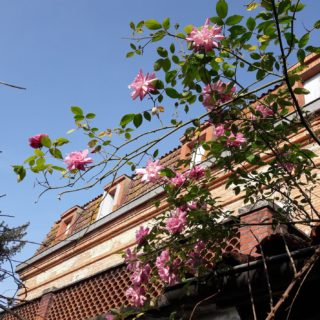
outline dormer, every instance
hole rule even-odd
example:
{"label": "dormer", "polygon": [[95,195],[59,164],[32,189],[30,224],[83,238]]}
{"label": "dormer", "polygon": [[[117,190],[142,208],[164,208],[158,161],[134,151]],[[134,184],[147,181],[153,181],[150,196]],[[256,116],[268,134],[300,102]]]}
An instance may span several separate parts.
{"label": "dormer", "polygon": [[131,179],[126,175],[122,175],[112,182],[108,184],[104,187],[104,191],[101,202],[99,207],[99,211],[97,216],[97,220],[109,214],[119,208],[125,201],[125,199]]}
{"label": "dormer", "polygon": [[77,205],[65,211],[62,215],[59,221],[58,220],[59,225],[56,237],[56,240],[60,241],[66,238],[71,235],[74,229],[79,213],[83,211],[83,209]]}
{"label": "dormer", "polygon": [[182,144],[181,151],[181,155],[180,157],[182,160],[189,159],[191,160],[190,167],[198,164],[205,160],[206,156],[206,152],[202,146],[202,142],[210,141],[214,139],[214,129],[213,125],[207,122],[201,126],[200,130],[200,134],[190,140],[188,140],[185,136],[180,139]]}

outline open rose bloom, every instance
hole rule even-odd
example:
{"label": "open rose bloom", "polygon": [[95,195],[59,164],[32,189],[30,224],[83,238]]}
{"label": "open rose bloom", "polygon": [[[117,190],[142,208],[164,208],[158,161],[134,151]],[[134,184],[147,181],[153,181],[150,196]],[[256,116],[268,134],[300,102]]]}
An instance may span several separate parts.
{"label": "open rose bloom", "polygon": [[81,170],[85,170],[87,164],[88,164],[93,162],[92,158],[88,157],[88,149],[81,151],[75,151],[70,153],[65,157],[64,161],[67,166],[67,169],[71,171],[76,169]]}
{"label": "open rose bloom", "polygon": [[159,160],[154,161],[148,160],[146,167],[147,168],[139,168],[135,170],[136,174],[141,175],[142,175],[141,181],[149,183],[147,182],[155,183],[161,179],[162,177],[160,174],[160,172],[163,168],[162,164],[161,166]]}
{"label": "open rose bloom", "polygon": [[259,103],[256,107],[256,109],[260,114],[261,112],[261,114],[263,118],[270,117],[274,115],[274,111],[270,108],[264,105],[260,104]]}
{"label": "open rose bloom", "polygon": [[140,69],[139,73],[138,74],[134,80],[128,87],[129,89],[133,89],[131,96],[134,101],[137,97],[139,97],[141,101],[148,93],[154,91],[155,87],[154,83],[157,79],[154,73],[148,74],[144,75],[142,70]]}
{"label": "open rose bloom", "polygon": [[203,50],[206,52],[214,50],[212,49],[218,47],[219,47],[220,43],[219,42],[224,39],[224,37],[221,33],[222,29],[223,28],[215,25],[211,27],[210,24],[210,20],[211,19],[207,18],[204,25],[202,27],[198,28],[194,27],[186,39],[187,41],[192,43],[193,48],[197,51]]}

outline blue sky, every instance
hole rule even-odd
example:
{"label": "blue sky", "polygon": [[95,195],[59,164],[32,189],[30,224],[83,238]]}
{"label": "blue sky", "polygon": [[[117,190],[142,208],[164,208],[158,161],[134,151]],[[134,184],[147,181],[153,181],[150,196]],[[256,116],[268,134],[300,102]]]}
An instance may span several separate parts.
{"label": "blue sky", "polygon": [[[70,105],[78,105],[97,114],[101,128],[114,127],[124,113],[143,111],[144,105],[131,99],[127,87],[132,81],[140,67],[146,70],[151,70],[154,56],[149,50],[144,57],[126,59],[125,55],[129,48],[129,42],[123,38],[130,35],[129,22],[144,20],[151,18],[162,20],[169,16],[174,23],[202,25],[206,17],[215,14],[215,1],[203,0],[199,2],[180,0],[165,0],[154,2],[143,0],[127,1],[87,0],[30,0],[26,1],[10,0],[1,0],[0,5],[0,80],[26,87],[26,92],[0,86],[1,138],[0,148],[3,152],[0,156],[1,192],[8,195],[0,200],[0,207],[3,213],[15,215],[14,219],[9,220],[10,224],[15,225],[30,221],[27,239],[36,242],[41,242],[55,220],[59,218],[60,214],[75,204],[81,205],[102,191],[102,185],[86,192],[71,194],[58,201],[56,192],[49,192],[35,204],[38,195],[42,189],[34,187],[34,177],[30,176],[23,183],[17,184],[9,165],[20,163],[31,153],[27,141],[29,136],[45,132],[54,137],[63,135],[73,127],[72,117],[69,111]],[[315,20],[320,8],[319,0],[307,0],[308,8],[304,17],[304,21]],[[16,255],[15,259],[21,261],[27,259],[34,253],[36,246],[28,244],[21,254]],[[231,0],[231,11],[237,14],[248,1]],[[15,289],[11,283],[1,284],[0,293],[10,294]],[[75,138],[74,148],[85,144],[79,138]]]}

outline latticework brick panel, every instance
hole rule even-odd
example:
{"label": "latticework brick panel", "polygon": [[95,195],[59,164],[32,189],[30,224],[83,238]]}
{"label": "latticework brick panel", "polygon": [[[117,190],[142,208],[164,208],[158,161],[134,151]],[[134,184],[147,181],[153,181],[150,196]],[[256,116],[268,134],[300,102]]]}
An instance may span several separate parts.
{"label": "latticework brick panel", "polygon": [[[125,296],[125,291],[131,285],[130,276],[124,265],[120,267],[115,268],[66,288],[55,292],[52,306],[50,308],[47,320],[81,320],[96,316],[105,313],[112,308],[116,308],[122,305],[128,305],[128,302]],[[161,291],[161,285],[153,286],[152,295],[157,296]]]}
{"label": "latticework brick panel", "polygon": [[[40,299],[37,299],[30,302],[26,303],[25,303],[17,307],[14,307],[10,310],[15,314],[16,314],[21,317],[25,320],[34,320],[36,316],[39,307],[40,301]],[[7,313],[9,312],[5,312],[1,314],[0,315],[0,319],[3,320],[17,320],[17,318],[12,314]]]}

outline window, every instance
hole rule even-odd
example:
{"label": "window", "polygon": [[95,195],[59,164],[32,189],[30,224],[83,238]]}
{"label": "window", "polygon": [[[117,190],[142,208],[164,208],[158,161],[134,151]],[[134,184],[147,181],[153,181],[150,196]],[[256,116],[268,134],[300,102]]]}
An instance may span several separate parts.
{"label": "window", "polygon": [[66,236],[68,236],[71,230],[72,221],[70,218],[69,220],[64,222],[65,223],[65,227],[64,234]]}
{"label": "window", "polygon": [[60,241],[68,237],[73,233],[77,220],[77,216],[79,211],[83,211],[83,209],[78,206],[74,206],[62,214],[61,219],[59,222],[59,225],[56,236],[56,240]]}
{"label": "window", "polygon": [[199,145],[193,152],[191,156],[191,160],[190,167],[192,167],[202,162],[205,154],[205,150],[202,145]]}
{"label": "window", "polygon": [[313,77],[305,81],[304,86],[305,90],[306,89],[311,92],[310,93],[304,96],[305,100],[305,104],[306,104],[320,97],[320,74],[318,74]]}
{"label": "window", "polygon": [[109,214],[114,211],[113,210],[114,206],[117,201],[117,198],[120,191],[120,184],[119,184],[116,186],[117,187],[112,189],[108,192],[104,192],[102,201],[101,202],[97,219],[99,219]]}

